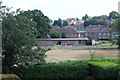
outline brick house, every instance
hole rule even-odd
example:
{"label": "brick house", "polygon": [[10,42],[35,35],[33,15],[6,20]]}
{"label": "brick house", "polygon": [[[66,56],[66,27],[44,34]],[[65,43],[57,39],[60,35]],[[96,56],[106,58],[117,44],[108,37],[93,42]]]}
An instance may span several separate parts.
{"label": "brick house", "polygon": [[83,35],[83,37],[89,37],[91,34],[94,38],[95,39],[108,39],[110,36],[110,30],[111,28],[107,26],[108,27],[102,27],[104,26],[100,27],[96,26],[97,27],[93,26],[88,26],[87,28],[86,26],[85,32],[80,35]]}

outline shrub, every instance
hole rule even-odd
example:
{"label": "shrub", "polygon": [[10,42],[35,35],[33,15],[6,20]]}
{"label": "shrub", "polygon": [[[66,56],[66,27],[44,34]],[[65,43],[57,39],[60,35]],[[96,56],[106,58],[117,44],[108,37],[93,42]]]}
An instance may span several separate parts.
{"label": "shrub", "polygon": [[118,64],[109,62],[101,62],[103,61],[99,62],[95,61],[97,62],[90,62],[91,66],[91,75],[97,79],[98,80],[102,80],[100,79],[105,80],[117,80],[118,74],[118,69],[119,71],[118,66]]}
{"label": "shrub", "polygon": [[76,61],[78,62],[74,61],[75,62],[70,61],[68,62],[53,63],[49,63],[42,65],[37,65],[33,67],[25,68],[22,67],[18,69],[14,70],[14,72],[24,80],[24,79],[27,80],[27,79],[30,80],[30,79],[32,80],[36,78],[42,79],[43,80],[47,80],[48,78],[53,79],[65,79],[74,78],[78,78],[82,80],[86,77],[88,76],[86,72],[86,68],[88,68],[87,63],[84,61]]}
{"label": "shrub", "polygon": [[[33,80],[37,78],[39,78],[36,80],[42,80],[40,79],[44,80],[53,79],[59,80],[60,79],[68,79],[72,78],[70,79],[76,78],[74,79],[85,80],[83,79],[88,80],[88,79],[91,80],[117,80],[118,77],[118,80],[120,79],[120,72],[118,70],[119,70],[118,65],[119,67],[118,61],[119,59],[115,58],[117,59],[104,59],[106,58],[100,59],[99,58],[97,59],[85,60],[71,61],[55,63],[48,63],[41,65],[40,64],[33,66],[25,67],[21,67],[13,69],[12,71],[17,75],[23,80]],[[119,72],[119,74],[117,73]],[[94,79],[95,78],[97,79]]]}
{"label": "shrub", "polygon": [[21,80],[19,77],[14,74],[0,74],[0,77],[2,77],[2,80]]}

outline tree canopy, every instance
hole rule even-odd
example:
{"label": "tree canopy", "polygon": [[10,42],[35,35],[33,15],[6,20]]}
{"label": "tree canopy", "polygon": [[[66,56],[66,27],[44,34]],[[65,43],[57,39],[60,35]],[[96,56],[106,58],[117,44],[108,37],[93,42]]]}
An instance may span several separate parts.
{"label": "tree canopy", "polygon": [[51,28],[49,24],[50,20],[47,16],[45,16],[40,10],[34,9],[36,10],[33,10],[29,11],[31,10],[21,12],[20,15],[21,15],[25,16],[32,21],[36,22],[36,26],[34,27],[33,26],[33,30],[35,28],[37,29],[37,34],[36,32],[37,36],[37,37],[41,38],[46,37]]}
{"label": "tree canopy", "polygon": [[120,28],[120,25],[119,27],[120,23],[120,18],[118,18],[112,25],[112,29],[111,29],[114,34],[116,35],[117,43],[119,46],[118,48],[120,49],[120,30],[119,32]]}
{"label": "tree canopy", "polygon": [[58,20],[54,20],[53,26],[56,26],[63,27],[63,24],[61,19],[59,18]]}
{"label": "tree canopy", "polygon": [[[10,73],[8,72],[9,70],[7,69],[13,67],[14,64],[18,65],[19,64],[25,66],[29,64],[31,65],[32,64],[36,64],[40,63],[41,64],[45,62],[44,58],[45,56],[45,50],[41,48],[36,39],[36,37],[39,35],[34,33],[37,32],[39,32],[37,28],[38,23],[37,23],[29,17],[34,17],[32,16],[28,16],[32,14],[29,11],[25,12],[20,11],[19,9],[14,12],[15,11],[10,12],[6,6],[3,10],[5,12],[1,13],[3,14],[2,25],[2,29],[3,33],[2,38],[2,48],[3,50],[2,55],[4,56],[3,59],[3,64],[4,68],[3,69],[3,73]],[[39,15],[39,17],[38,19],[42,20],[43,23],[48,21],[44,19]],[[36,47],[34,50],[33,47]],[[46,25],[48,24],[44,24],[42,25]],[[41,29],[39,30],[42,30],[42,28],[40,27]],[[25,15],[22,14],[24,13]],[[39,13],[39,11],[37,12]],[[34,16],[36,16],[35,14]]]}
{"label": "tree canopy", "polygon": [[109,13],[109,19],[117,19],[118,17],[118,13],[115,11],[113,11]]}
{"label": "tree canopy", "polygon": [[51,38],[60,38],[61,36],[59,32],[51,32],[50,35]]}

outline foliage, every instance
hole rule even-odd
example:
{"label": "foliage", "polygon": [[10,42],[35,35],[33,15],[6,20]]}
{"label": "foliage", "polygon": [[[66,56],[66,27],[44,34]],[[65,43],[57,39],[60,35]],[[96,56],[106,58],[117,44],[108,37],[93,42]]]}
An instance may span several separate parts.
{"label": "foliage", "polygon": [[0,74],[0,77],[2,77],[2,80],[21,80],[19,77],[14,74]]}
{"label": "foliage", "polygon": [[68,61],[66,62],[52,63],[47,63],[43,65],[38,65],[40,64],[30,67],[32,66],[27,67],[29,68],[21,67],[14,69],[11,70],[24,80],[25,78],[25,80],[38,79],[46,80],[51,79],[74,79],[72,78],[77,79],[83,80],[86,79],[88,77],[93,77],[97,79],[95,80],[112,80],[114,77],[114,80],[117,80],[117,77],[120,76],[118,73],[118,63],[115,63],[120,59],[116,58],[104,59],[106,58],[102,59],[98,59],[86,60]]}
{"label": "foliage", "polygon": [[90,40],[94,39],[94,36],[93,35],[89,35],[88,38]]}
{"label": "foliage", "polygon": [[95,79],[99,80],[103,79],[101,80],[117,80],[118,74],[118,64],[113,63],[109,62],[96,62],[98,61],[94,62],[93,61],[89,63],[92,65],[91,68],[92,75],[91,76],[95,77]]}
{"label": "foliage", "polygon": [[51,32],[50,35],[51,38],[60,38],[60,33],[58,32]]}
{"label": "foliage", "polygon": [[63,21],[63,26],[65,26],[63,27],[68,26],[68,22],[67,21]]}
{"label": "foliage", "polygon": [[84,27],[91,25],[110,25],[104,20],[100,20],[102,21],[97,20],[97,18],[93,17],[93,18],[85,21],[84,23]]}
{"label": "foliage", "polygon": [[23,79],[23,80],[28,78],[30,80],[30,79],[34,79],[35,78],[44,80],[53,79],[57,80],[58,79],[72,79],[74,78],[82,80],[86,77],[87,77],[86,67],[87,69],[88,67],[88,66],[86,62],[87,61],[70,61],[68,62],[53,63],[49,63],[42,65],[37,65],[33,67],[25,68],[21,67],[21,68],[15,70],[15,73]]}
{"label": "foliage", "polygon": [[53,26],[57,26],[56,25],[60,27],[63,27],[63,24],[61,19],[59,18],[58,20],[54,20]]}
{"label": "foliage", "polygon": [[86,15],[82,17],[82,20],[88,20],[89,18],[89,17],[86,13]]}
{"label": "foliage", "polygon": [[89,51],[90,59],[95,59],[96,58],[95,53],[95,51]]}
{"label": "foliage", "polygon": [[118,13],[115,11],[113,11],[109,13],[109,19],[117,19],[118,17]]}
{"label": "foliage", "polygon": [[62,38],[66,38],[67,36],[64,32],[61,34]]}
{"label": "foliage", "polygon": [[27,16],[26,17],[26,18],[31,20],[32,21],[36,22],[36,26],[35,26],[31,28],[35,30],[36,29],[37,29],[37,33],[36,31],[37,37],[41,38],[46,37],[51,28],[50,29],[49,21],[50,23],[50,19],[46,16],[39,10],[35,9],[36,10],[33,10],[29,11],[31,10],[21,12],[19,15]]}
{"label": "foliage", "polygon": [[118,18],[112,25],[112,32],[117,36],[115,38],[117,41],[118,46],[119,44],[118,49],[120,49],[120,30],[119,32],[120,28],[120,25],[119,27],[120,23],[120,18]]}
{"label": "foliage", "polygon": [[[1,54],[4,55],[3,62],[3,67],[4,65],[3,72],[4,73],[9,73],[10,68],[12,68],[14,64],[15,65],[19,66],[18,64],[26,66],[25,65],[31,64],[44,63],[45,51],[44,49],[40,48],[37,41],[36,40],[37,35],[35,33],[37,29],[35,29],[36,24],[37,26],[36,22],[35,22],[31,20],[26,16],[25,15],[21,15],[21,11],[19,9],[15,12],[8,10],[7,11],[7,6],[4,10],[5,13],[3,14],[2,27],[3,34],[2,37],[2,45],[4,52]],[[35,46],[36,46],[39,48],[37,49],[31,49]],[[33,29],[34,26],[34,31]]]}

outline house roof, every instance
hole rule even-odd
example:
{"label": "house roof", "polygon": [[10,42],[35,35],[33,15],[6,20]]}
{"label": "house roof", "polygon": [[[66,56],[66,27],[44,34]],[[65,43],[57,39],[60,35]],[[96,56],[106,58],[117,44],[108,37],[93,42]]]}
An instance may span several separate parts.
{"label": "house roof", "polygon": [[75,41],[84,40],[88,40],[88,38],[38,38],[39,41]]}
{"label": "house roof", "polygon": [[63,33],[69,34],[69,35],[73,34],[77,34],[78,32],[72,28],[54,28],[49,31],[51,32],[58,32],[62,34]]}

